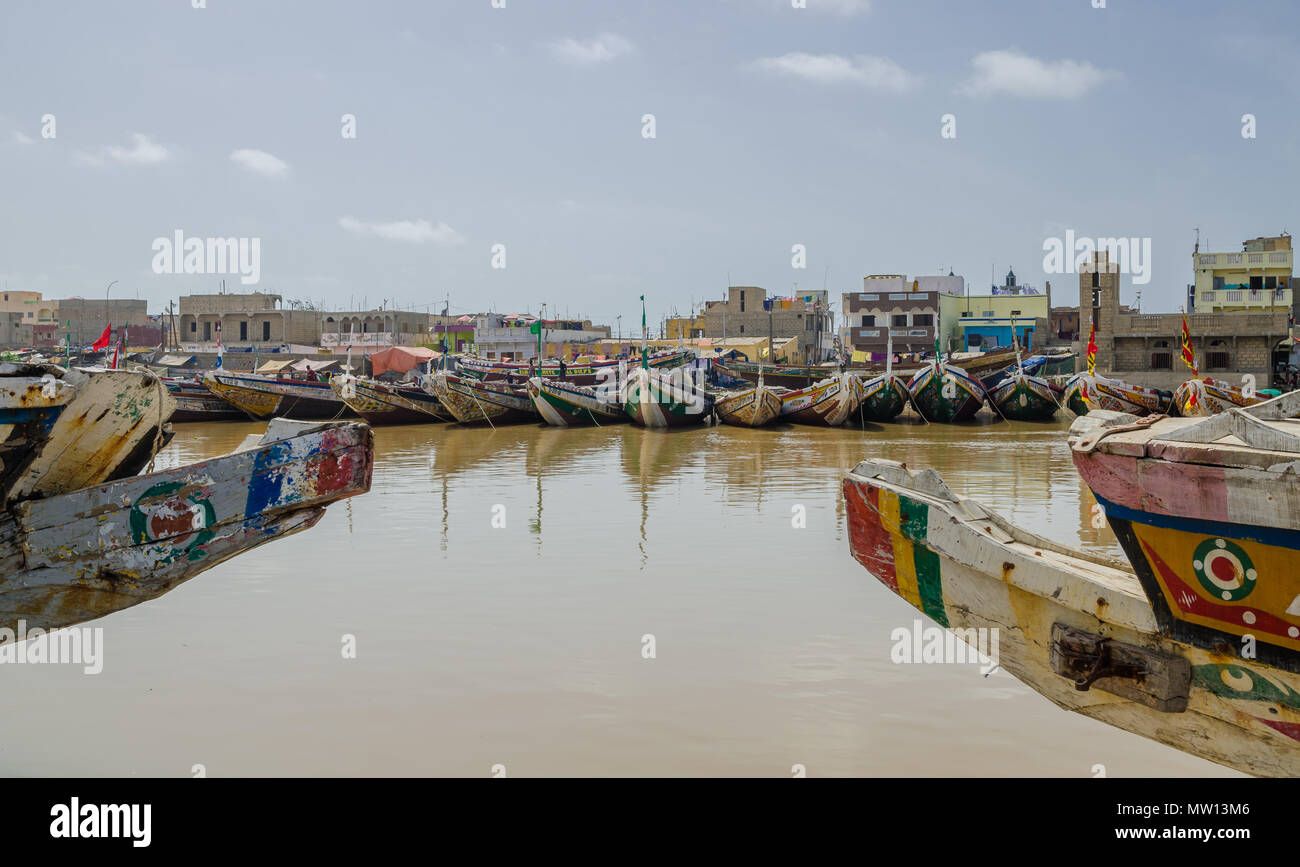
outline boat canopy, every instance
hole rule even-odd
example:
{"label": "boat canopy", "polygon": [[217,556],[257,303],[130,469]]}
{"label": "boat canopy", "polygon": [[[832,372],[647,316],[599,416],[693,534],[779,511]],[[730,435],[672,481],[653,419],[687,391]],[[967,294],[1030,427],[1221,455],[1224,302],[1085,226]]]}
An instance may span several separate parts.
{"label": "boat canopy", "polygon": [[192,355],[187,356],[173,355],[164,355],[156,364],[166,367],[186,367],[196,362],[196,356]]}
{"label": "boat canopy", "polygon": [[290,369],[297,371],[304,371],[309,369],[313,371],[323,371],[339,365],[339,361],[335,359],[311,358],[305,358],[291,364]]}
{"label": "boat canopy", "polygon": [[390,371],[398,373],[404,373],[441,356],[440,352],[424,347],[415,347],[395,346],[373,354],[369,356],[374,376],[379,376]]}
{"label": "boat canopy", "polygon": [[290,360],[272,360],[262,364],[257,369],[257,373],[275,373],[292,364]]}

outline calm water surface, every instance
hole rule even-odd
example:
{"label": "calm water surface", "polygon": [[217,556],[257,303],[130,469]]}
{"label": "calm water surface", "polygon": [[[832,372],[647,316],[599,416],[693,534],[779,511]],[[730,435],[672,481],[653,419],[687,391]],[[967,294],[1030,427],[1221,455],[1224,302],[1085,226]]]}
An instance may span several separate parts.
{"label": "calm water surface", "polygon": [[[858,430],[701,428],[663,434],[622,425],[570,430],[530,426],[472,429],[438,425],[377,429],[373,491],[331,507],[317,528],[239,556],[151,603],[100,620],[106,645],[104,673],[88,677],[72,666],[2,666],[8,704],[0,761],[3,774],[185,776],[201,764],[209,775],[488,775],[497,763],[510,775],[788,775],[798,763],[811,775],[1091,775],[1102,764],[1108,776],[1228,774],[1217,766],[1058,709],[1001,670],[985,678],[974,665],[894,665],[889,632],[921,616],[869,576],[848,554],[839,484],[842,472],[867,455],[938,468],[952,487],[1030,529],[1063,543],[1119,552],[1112,534],[1090,527],[1091,501],[1069,462],[1064,421],[1050,424],[890,425]],[[169,466],[225,453],[264,424],[181,425],[159,465]],[[342,659],[343,635],[356,636],[357,659]],[[657,659],[642,658],[642,636],[655,636]],[[791,527],[796,505],[806,510],[806,528]]]}

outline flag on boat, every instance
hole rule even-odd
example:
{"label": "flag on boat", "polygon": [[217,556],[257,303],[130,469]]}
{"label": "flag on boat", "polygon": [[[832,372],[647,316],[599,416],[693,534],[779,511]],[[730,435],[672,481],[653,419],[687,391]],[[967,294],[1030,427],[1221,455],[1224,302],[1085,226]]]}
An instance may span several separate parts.
{"label": "flag on boat", "polygon": [[1096,324],[1094,320],[1091,324],[1090,335],[1086,351],[1087,372],[1090,376],[1095,374],[1095,366],[1097,350],[1097,346],[1095,337],[1096,333]]}
{"label": "flag on boat", "polygon": [[112,327],[110,322],[105,328],[101,335],[91,346],[92,351],[100,351],[108,347],[110,340]]}
{"label": "flag on boat", "polygon": [[217,352],[217,359],[214,366],[216,368],[223,368],[223,362],[224,348],[221,337],[221,324],[216,322]]}
{"label": "flag on boat", "polygon": [[[1182,316],[1181,341],[1181,356],[1188,368],[1192,370],[1193,380],[1197,379],[1199,374],[1185,311]],[[1194,385],[1188,388],[1188,398],[1185,406],[1188,413],[1197,406],[1197,394],[1199,389]]]}
{"label": "flag on boat", "polygon": [[118,340],[114,346],[110,367],[115,370],[118,369],[120,359],[125,353],[125,337],[126,325],[119,332]]}

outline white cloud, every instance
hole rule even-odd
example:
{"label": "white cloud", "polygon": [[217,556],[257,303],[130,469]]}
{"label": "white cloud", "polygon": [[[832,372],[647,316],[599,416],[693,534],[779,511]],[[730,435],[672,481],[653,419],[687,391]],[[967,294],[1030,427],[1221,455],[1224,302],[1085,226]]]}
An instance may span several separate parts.
{"label": "white cloud", "polygon": [[166,147],[151,140],[148,136],[138,133],[132,133],[132,144],[129,148],[115,145],[107,146],[94,153],[78,152],[74,153],[74,161],[84,165],[103,166],[110,160],[127,165],[150,165],[165,162],[171,158],[171,154]]}
{"label": "white cloud", "polygon": [[34,139],[19,131],[13,131],[11,135],[11,142],[16,144],[27,145],[34,143]]}
{"label": "white cloud", "polygon": [[793,52],[777,57],[763,58],[753,63],[758,69],[823,84],[850,84],[886,91],[903,91],[915,85],[918,79],[889,58],[861,55],[852,58],[831,54],[821,55]]}
{"label": "white cloud", "polygon": [[635,48],[628,40],[616,34],[606,32],[598,35],[592,39],[584,41],[566,38],[552,42],[549,46],[553,54],[562,61],[577,65],[593,65],[610,61],[632,52]]}
{"label": "white cloud", "polygon": [[266,176],[275,177],[286,175],[289,170],[289,165],[271,154],[260,150],[252,149],[237,149],[231,153],[229,159],[249,171]]}
{"label": "white cloud", "polygon": [[1054,61],[1044,61],[1013,50],[997,50],[980,53],[972,59],[972,76],[957,89],[959,93],[981,96],[1001,94],[1036,99],[1075,99],[1081,97],[1096,86],[1119,76],[1117,71],[1099,69],[1090,63],[1066,59]]}
{"label": "white cloud", "polygon": [[444,222],[439,221],[436,225],[427,220],[411,220],[387,222],[365,222],[350,216],[345,216],[338,219],[339,226],[357,236],[372,237],[417,244],[433,244],[437,246],[459,246],[465,243],[465,237]]}

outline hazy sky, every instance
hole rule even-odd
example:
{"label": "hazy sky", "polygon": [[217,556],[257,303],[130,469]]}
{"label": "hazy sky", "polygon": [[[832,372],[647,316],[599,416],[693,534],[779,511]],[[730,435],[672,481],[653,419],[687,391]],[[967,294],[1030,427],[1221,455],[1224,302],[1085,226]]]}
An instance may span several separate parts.
{"label": "hazy sky", "polygon": [[[216,290],[223,276],[154,274],[154,238],[174,236],[259,238],[261,281],[253,288],[338,308],[383,300],[439,310],[449,292],[452,312],[550,309],[634,328],[643,292],[653,318],[723,294],[725,283],[850,291],[869,273],[963,273],[981,292],[1012,265],[1023,282],[1053,281],[1058,299],[1076,297],[1077,277],[1043,274],[1044,238],[1066,235],[1150,237],[1153,261],[1142,307],[1172,311],[1190,280],[1195,227],[1215,250],[1237,250],[1242,239],[1294,229],[1300,177],[1300,4],[1287,0],[1248,2],[1101,0],[810,0],[800,9],[789,0],[504,0],[326,2],[316,0],[139,0],[4,0],[0,7],[0,271],[9,288],[99,298],[114,279],[113,297],[145,297],[155,311],[181,294]],[[806,269],[791,268],[793,244],[806,245]],[[505,244],[506,268],[492,268],[492,245]],[[1255,138],[1242,138],[1244,114],[1255,115]],[[344,114],[356,116],[355,138],[343,137]],[[943,138],[944,114],[954,115],[956,138]],[[645,138],[645,114],[654,114],[654,138]]]}

